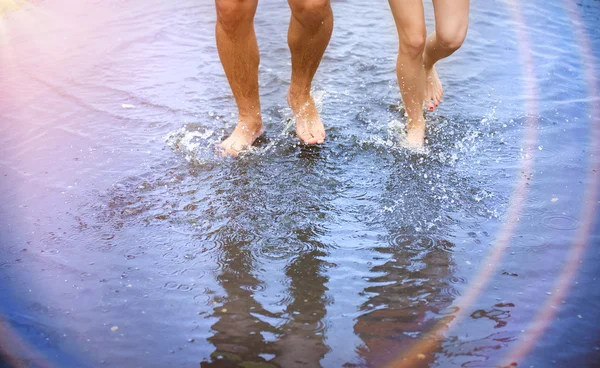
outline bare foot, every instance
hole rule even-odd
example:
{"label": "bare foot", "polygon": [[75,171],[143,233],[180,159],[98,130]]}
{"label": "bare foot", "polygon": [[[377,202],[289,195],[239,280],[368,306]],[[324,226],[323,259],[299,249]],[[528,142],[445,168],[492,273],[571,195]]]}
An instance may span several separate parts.
{"label": "bare foot", "polygon": [[240,152],[249,148],[253,143],[264,131],[264,127],[260,118],[256,121],[252,122],[249,120],[239,121],[232,134],[220,144],[220,149],[223,156],[230,155],[236,157]]}
{"label": "bare foot", "polygon": [[412,121],[408,122],[407,127],[407,132],[406,139],[409,147],[414,148],[421,148],[424,146],[425,134],[425,127],[426,125],[424,120],[417,121]]}
{"label": "bare foot", "polygon": [[288,102],[293,112],[296,125],[296,133],[299,139],[308,144],[320,144],[324,142],[325,135],[325,129],[313,100],[310,94],[298,95],[288,91],[287,98]]}
{"label": "bare foot", "polygon": [[443,90],[442,85],[434,65],[432,68],[425,70],[426,76],[425,90],[424,99],[424,103],[426,107],[429,111],[433,111],[435,107],[437,107],[441,101],[443,96]]}

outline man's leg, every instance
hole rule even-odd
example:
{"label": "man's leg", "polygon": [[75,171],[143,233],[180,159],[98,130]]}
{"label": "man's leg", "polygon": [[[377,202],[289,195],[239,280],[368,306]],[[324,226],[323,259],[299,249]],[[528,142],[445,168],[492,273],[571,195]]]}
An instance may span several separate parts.
{"label": "man's leg", "polygon": [[329,0],[288,0],[292,13],[288,34],[288,42],[292,58],[292,69],[291,84],[287,96],[288,102],[295,116],[297,136],[304,142],[308,144],[318,144],[323,143],[325,136],[325,130],[310,92],[312,80],[331,37],[333,25],[333,16]]}
{"label": "man's leg", "polygon": [[241,151],[249,147],[257,137],[261,135],[264,129],[261,117],[258,84],[259,51],[254,30],[254,16],[258,0],[216,0],[217,17],[216,34],[218,53],[238,107],[238,123],[232,135],[221,144],[225,154],[237,155]]}
{"label": "man's leg", "polygon": [[469,5],[469,0],[433,0],[435,15],[436,27],[435,31],[428,36],[424,53],[424,62],[426,77],[425,98],[425,102],[429,110],[433,110],[434,106],[438,106],[443,96],[443,89],[434,65],[438,61],[449,56],[457,50],[462,44],[466,36],[468,27]]}
{"label": "man's leg", "polygon": [[415,146],[422,146],[424,142],[425,122],[423,115],[423,103],[425,79],[425,73],[423,63],[423,54],[426,37],[426,30],[422,0],[389,0],[399,36],[399,50],[396,67],[398,82],[406,112],[408,116],[407,127],[407,139],[409,144]]}

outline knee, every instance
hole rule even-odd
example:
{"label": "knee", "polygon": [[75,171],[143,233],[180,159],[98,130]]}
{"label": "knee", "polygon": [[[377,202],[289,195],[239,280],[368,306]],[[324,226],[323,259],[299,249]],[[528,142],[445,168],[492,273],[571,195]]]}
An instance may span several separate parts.
{"label": "knee", "polygon": [[290,0],[289,2],[293,17],[304,25],[321,24],[327,16],[330,9],[330,0]]}
{"label": "knee", "polygon": [[421,31],[410,31],[400,37],[400,53],[407,55],[413,58],[418,57],[422,55],[425,47],[426,41],[426,34],[425,30]]}
{"label": "knee", "polygon": [[248,21],[252,21],[256,10],[257,0],[216,0],[217,20],[222,27],[227,31],[235,30],[241,24]]}
{"label": "knee", "polygon": [[453,51],[453,52],[459,49],[462,45],[465,39],[466,35],[466,29],[464,30],[448,31],[444,31],[440,32],[436,31],[436,39],[439,46],[445,49]]}

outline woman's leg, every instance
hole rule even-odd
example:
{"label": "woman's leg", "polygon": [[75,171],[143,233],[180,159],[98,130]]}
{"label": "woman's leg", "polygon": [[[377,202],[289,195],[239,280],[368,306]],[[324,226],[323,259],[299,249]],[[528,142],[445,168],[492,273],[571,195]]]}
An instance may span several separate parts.
{"label": "woman's leg", "polygon": [[396,71],[403,102],[408,116],[407,127],[407,137],[408,143],[414,146],[422,146],[424,142],[425,122],[423,115],[423,107],[425,80],[425,72],[423,62],[423,55],[426,37],[426,30],[422,0],[389,0],[399,36],[399,49],[396,67]]}
{"label": "woman's leg", "polygon": [[434,32],[428,36],[423,57],[426,77],[425,94],[425,104],[429,110],[433,110],[440,102],[443,96],[443,89],[434,65],[438,61],[449,56],[457,50],[462,44],[465,38],[468,27],[469,5],[469,0],[433,0],[436,27]]}

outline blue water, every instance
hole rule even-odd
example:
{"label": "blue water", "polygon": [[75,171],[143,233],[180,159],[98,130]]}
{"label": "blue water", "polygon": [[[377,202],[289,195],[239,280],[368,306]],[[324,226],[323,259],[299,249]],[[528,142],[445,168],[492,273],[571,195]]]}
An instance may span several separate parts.
{"label": "blue water", "polygon": [[[437,66],[446,94],[438,111],[427,114],[429,144],[423,153],[403,147],[401,103],[395,75],[396,33],[389,7],[353,0],[332,2],[335,19],[334,34],[315,79],[314,90],[328,134],[323,147],[299,146],[285,99],[291,71],[286,39],[289,10],[285,1],[260,0],[255,26],[261,51],[260,86],[266,133],[249,153],[235,160],[216,157],[213,148],[236,125],[233,99],[219,61],[214,40],[215,4],[207,1],[58,1],[23,2],[0,15],[0,296],[0,349],[5,366],[45,367],[234,367],[358,367],[411,366],[447,367],[554,366],[595,367],[600,360],[600,290],[597,286],[600,258],[597,182],[600,156],[597,114],[600,34],[595,26],[600,16],[598,1],[521,3],[473,1],[467,41],[457,53]],[[433,30],[433,8],[426,2],[428,29]],[[547,315],[537,334],[534,320]],[[530,340],[531,348],[516,354]]]}

